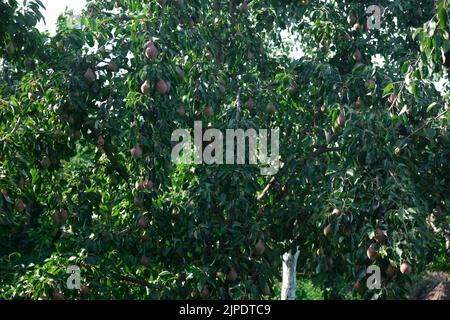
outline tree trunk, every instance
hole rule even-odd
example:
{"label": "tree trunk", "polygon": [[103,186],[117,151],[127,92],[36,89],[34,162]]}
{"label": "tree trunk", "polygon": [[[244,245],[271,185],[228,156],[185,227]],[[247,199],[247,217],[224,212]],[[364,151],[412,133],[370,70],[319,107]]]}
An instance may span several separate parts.
{"label": "tree trunk", "polygon": [[299,252],[298,247],[294,254],[290,251],[283,254],[282,261],[283,272],[282,279],[281,300],[296,300],[296,290],[297,286],[296,275],[297,259],[298,261]]}

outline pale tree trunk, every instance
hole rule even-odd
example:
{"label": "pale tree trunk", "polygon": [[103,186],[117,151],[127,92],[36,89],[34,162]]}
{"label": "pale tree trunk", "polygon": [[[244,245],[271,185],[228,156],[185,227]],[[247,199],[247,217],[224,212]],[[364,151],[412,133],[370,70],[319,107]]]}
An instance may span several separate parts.
{"label": "pale tree trunk", "polygon": [[293,255],[291,250],[283,254],[282,261],[282,268],[283,270],[282,279],[281,300],[296,300],[296,289],[297,285],[296,272],[297,262],[299,254],[298,247]]}

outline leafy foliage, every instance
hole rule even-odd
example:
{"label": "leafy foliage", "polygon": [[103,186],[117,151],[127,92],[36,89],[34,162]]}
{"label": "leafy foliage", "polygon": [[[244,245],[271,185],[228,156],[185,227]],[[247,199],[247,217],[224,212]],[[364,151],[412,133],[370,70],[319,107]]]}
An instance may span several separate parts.
{"label": "leafy foliage", "polygon": [[[275,294],[269,288],[279,279],[280,254],[298,246],[300,271],[322,286],[325,298],[347,297],[354,292],[354,283],[364,282],[367,266],[374,263],[382,268],[383,289],[376,292],[366,290],[358,293],[363,298],[401,297],[408,275],[385,273],[391,267],[397,269],[404,260],[413,265],[413,272],[420,272],[444,250],[449,224],[449,171],[448,112],[449,90],[444,58],[449,48],[449,6],[446,1],[379,1],[384,9],[381,29],[366,29],[366,6],[359,1],[221,1],[180,1],[90,0],[77,26],[70,12],[60,17],[56,36],[39,33],[34,26],[42,18],[40,1],[29,1],[24,9],[15,1],[1,1],[0,37],[2,66],[0,89],[0,267],[0,297],[23,299],[58,298],[61,291],[68,298],[164,299],[195,298],[262,298]],[[223,130],[229,128],[280,129],[281,170],[273,177],[260,176],[257,165],[173,165],[170,159],[172,130],[192,127],[195,121]],[[73,264],[81,267],[82,283],[89,286],[89,293],[66,289],[66,267]],[[303,57],[292,60],[282,34],[295,38]],[[366,250],[373,242],[378,255],[375,261],[368,260]],[[255,245],[261,238],[265,244],[265,254],[256,254]],[[158,92],[161,79],[167,84],[167,93]],[[384,240],[376,240],[378,228],[387,234]],[[231,282],[227,274],[236,269],[238,278]],[[265,112],[269,102],[275,106],[276,113]],[[434,86],[439,79],[446,79],[440,91]],[[150,83],[149,92],[141,93],[143,82]],[[150,40],[157,51],[146,55]],[[332,232],[325,236],[322,230],[330,223]],[[254,101],[254,108],[244,107],[249,98]],[[211,106],[214,114],[203,112]],[[341,214],[331,214],[338,207]]]}

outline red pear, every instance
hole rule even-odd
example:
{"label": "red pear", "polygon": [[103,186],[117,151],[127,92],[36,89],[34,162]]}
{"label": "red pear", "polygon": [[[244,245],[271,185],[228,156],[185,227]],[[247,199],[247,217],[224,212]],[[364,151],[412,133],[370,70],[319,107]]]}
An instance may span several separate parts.
{"label": "red pear", "polygon": [[141,87],[141,93],[144,94],[148,94],[150,90],[150,84],[148,80],[145,80]]}
{"label": "red pear", "polygon": [[181,106],[176,109],[177,113],[181,116],[184,116],[185,114],[185,110],[183,106]]}
{"label": "red pear", "polygon": [[210,107],[208,107],[204,110],[204,114],[207,116],[212,116],[214,115],[214,111],[212,107],[208,106]]}
{"label": "red pear", "polygon": [[371,244],[368,248],[366,253],[368,258],[371,260],[376,260],[378,256],[378,254],[374,248],[374,244]]}
{"label": "red pear", "polygon": [[266,282],[263,288],[262,292],[264,295],[269,296],[271,293],[271,291],[269,286]]}
{"label": "red pear", "polygon": [[33,102],[34,101],[37,99],[37,95],[33,92],[29,92],[28,95],[28,99]]}
{"label": "red pear", "polygon": [[44,169],[48,169],[51,165],[51,161],[49,157],[48,156],[44,156],[42,160],[41,161],[41,165]]}
{"label": "red pear", "polygon": [[411,265],[409,263],[405,262],[403,262],[400,266],[400,272],[403,274],[407,274],[411,273],[412,269]]}
{"label": "red pear", "polygon": [[362,55],[359,49],[356,49],[353,54],[353,56],[352,56],[355,61],[357,62],[361,62],[362,58]]}
{"label": "red pear", "polygon": [[138,226],[143,229],[148,228],[149,224],[149,222],[147,218],[145,217],[140,217],[138,221]]}
{"label": "red pear", "polygon": [[137,159],[141,157],[142,155],[142,149],[138,145],[134,147],[130,150],[131,156],[135,159]]}
{"label": "red pear", "polygon": [[95,75],[94,71],[90,68],[88,68],[85,73],[84,75],[84,79],[85,78],[87,82],[93,82],[95,79]]}
{"label": "red pear", "polygon": [[236,280],[238,276],[236,271],[234,267],[233,266],[227,275],[227,280],[231,282],[237,281]]}
{"label": "red pear", "polygon": [[253,109],[254,105],[254,102],[252,98],[249,98],[245,103],[245,107],[248,109]]}
{"label": "red pear", "polygon": [[242,8],[241,6],[243,12],[248,12],[248,4],[247,0],[243,0],[242,4]]}
{"label": "red pear", "polygon": [[259,239],[255,246],[255,251],[256,255],[261,256],[264,254],[265,250],[265,245],[263,240],[261,239]]}
{"label": "red pear", "polygon": [[269,102],[266,107],[266,111],[271,114],[274,114],[276,112],[276,108],[274,104],[271,102]]}
{"label": "red pear", "polygon": [[159,80],[156,86],[156,91],[161,95],[165,95],[168,91],[168,86],[164,80]]}
{"label": "red pear", "polygon": [[23,200],[22,199],[18,199],[15,204],[15,209],[19,212],[21,212],[25,210],[26,206]]}
{"label": "red pear", "polygon": [[332,212],[332,215],[339,216],[337,217],[341,216],[342,212],[339,208],[334,208]]}
{"label": "red pear", "polygon": [[176,66],[176,72],[180,81],[182,81],[184,78],[184,71],[178,66]]}
{"label": "red pear", "polygon": [[148,257],[144,256],[143,255],[140,259],[140,263],[144,266],[146,267],[150,265],[150,261]]}
{"label": "red pear", "polygon": [[158,55],[158,50],[154,44],[153,42],[149,42],[146,46],[145,53],[146,56],[149,60],[154,61],[157,59]]}
{"label": "red pear", "polygon": [[343,111],[341,111],[336,121],[339,126],[345,126],[345,124],[347,120]]}
{"label": "red pear", "polygon": [[85,285],[81,285],[80,287],[80,291],[79,289],[81,295],[87,295],[90,293],[90,289],[89,286]]}
{"label": "red pear", "polygon": [[377,228],[375,234],[375,240],[378,242],[383,242],[385,240],[386,236],[385,231],[381,230],[383,229]]}
{"label": "red pear", "polygon": [[323,229],[323,233],[326,237],[327,236],[330,234],[331,234],[332,230],[332,226],[333,225],[329,224]]}
{"label": "red pear", "polygon": [[208,298],[210,294],[210,290],[209,290],[208,286],[204,286],[201,292],[201,297],[204,299]]}
{"label": "red pear", "polygon": [[116,72],[118,71],[118,67],[116,63],[114,61],[110,61],[108,64],[108,70],[111,72]]}
{"label": "red pear", "polygon": [[353,15],[348,15],[347,17],[347,21],[349,25],[353,26],[357,21],[357,17]]}
{"label": "red pear", "polygon": [[99,137],[98,135],[97,145],[101,147],[103,147],[105,145],[105,141],[102,135],[100,135]]}
{"label": "red pear", "polygon": [[56,300],[64,300],[65,298],[64,293],[60,291],[55,291],[53,294],[53,299]]}

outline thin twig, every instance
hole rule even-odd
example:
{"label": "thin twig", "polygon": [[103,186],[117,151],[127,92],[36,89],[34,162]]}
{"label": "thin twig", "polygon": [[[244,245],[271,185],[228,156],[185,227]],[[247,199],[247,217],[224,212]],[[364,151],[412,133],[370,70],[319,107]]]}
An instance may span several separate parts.
{"label": "thin twig", "polygon": [[[398,99],[403,92],[406,86],[406,80],[403,80],[402,85],[400,89],[400,90],[396,96],[394,100],[389,108],[389,111],[391,111],[396,104],[398,100]],[[420,60],[421,59],[417,59],[413,66],[411,67],[411,71],[408,72],[408,75],[412,73],[410,72],[413,72],[417,66]]]}
{"label": "thin twig", "polygon": [[[17,131],[22,122],[24,117],[22,116],[20,116],[15,125],[10,133],[10,135],[14,133],[16,131]],[[5,136],[0,139],[0,142],[3,142],[7,137]]]}
{"label": "thin twig", "polygon": [[441,117],[446,114],[449,110],[450,109],[448,109],[444,111],[431,119],[424,124],[409,135],[403,140],[405,140],[409,139],[411,137],[416,134],[423,129],[433,122]]}

